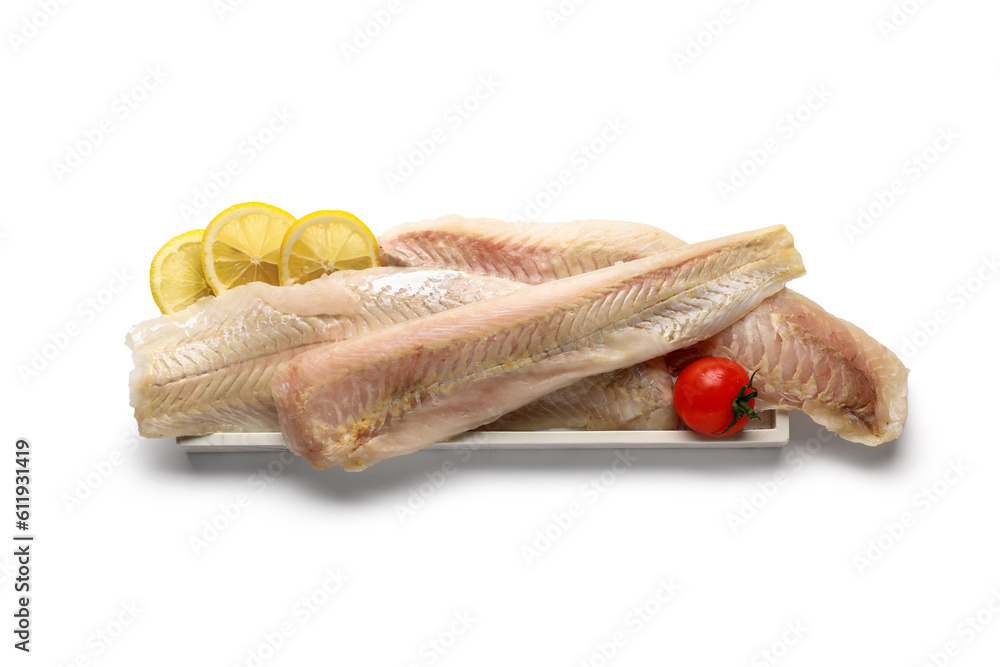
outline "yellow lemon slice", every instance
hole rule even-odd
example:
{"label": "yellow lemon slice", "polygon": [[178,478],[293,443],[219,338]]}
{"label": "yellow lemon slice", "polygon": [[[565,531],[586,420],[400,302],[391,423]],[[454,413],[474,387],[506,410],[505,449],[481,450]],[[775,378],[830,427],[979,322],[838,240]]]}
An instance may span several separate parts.
{"label": "yellow lemon slice", "polygon": [[281,285],[300,284],[342,269],[362,269],[378,266],[378,248],[375,236],[357,217],[344,211],[317,211],[302,218],[288,230],[282,243],[279,264],[279,279]]}
{"label": "yellow lemon slice", "polygon": [[295,218],[279,208],[259,202],[251,202],[233,206],[220,213],[206,228],[202,246],[202,257],[206,278],[213,291],[218,294],[239,285],[255,281],[261,281],[278,286],[278,265],[282,240],[288,230],[295,222]]}
{"label": "yellow lemon slice", "polygon": [[150,285],[153,298],[162,313],[169,314],[177,312],[192,304],[199,299],[212,293],[203,270],[201,255],[203,230],[193,230],[175,237],[166,243],[156,254],[151,264],[150,273]]}

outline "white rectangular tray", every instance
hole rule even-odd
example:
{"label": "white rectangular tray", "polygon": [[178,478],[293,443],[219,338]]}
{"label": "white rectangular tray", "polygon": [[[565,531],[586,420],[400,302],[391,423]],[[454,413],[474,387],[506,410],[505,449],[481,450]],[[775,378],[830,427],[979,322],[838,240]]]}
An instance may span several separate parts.
{"label": "white rectangular tray", "polygon": [[[761,422],[751,420],[741,433],[723,438],[712,438],[688,430],[654,431],[586,431],[564,430],[526,431],[475,431],[432,445],[427,448],[439,450],[472,449],[518,450],[525,449],[585,449],[626,448],[645,449],[668,448],[735,448],[780,447],[789,441],[789,423],[788,412],[783,410],[769,410],[760,412]],[[280,451],[287,449],[280,433],[217,433],[203,436],[177,438],[177,444],[184,452],[199,453]]]}

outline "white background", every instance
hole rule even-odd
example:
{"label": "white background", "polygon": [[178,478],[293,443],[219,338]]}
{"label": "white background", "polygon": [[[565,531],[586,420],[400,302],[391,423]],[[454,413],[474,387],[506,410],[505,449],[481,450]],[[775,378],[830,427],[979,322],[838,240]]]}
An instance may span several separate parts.
{"label": "white background", "polygon": [[[0,56],[3,214],[0,219],[4,324],[2,540],[11,540],[14,439],[32,441],[33,653],[12,649],[12,547],[1,548],[3,664],[255,664],[324,664],[765,665],[767,649],[781,665],[921,664],[994,665],[1000,652],[1000,564],[996,362],[997,284],[986,264],[997,250],[998,4],[985,1],[905,3],[891,31],[892,2],[589,2],[555,22],[556,3],[403,2],[389,24],[349,59],[343,50],[388,2],[319,3],[248,0],[220,16],[219,3],[72,2],[41,15],[43,2],[4,2]],[[157,314],[146,279],[150,258],[167,238],[205,225],[225,206],[256,199],[302,215],[324,207],[352,210],[378,232],[398,223],[446,214],[546,219],[615,218],[655,224],[690,241],[782,222],[792,231],[810,274],[793,286],[891,346],[910,366],[910,417],[900,440],[872,449],[833,438],[798,414],[785,450],[641,452],[626,473],[612,476],[613,452],[418,454],[384,462],[363,473],[315,472],[296,460],[268,484],[251,477],[276,460],[270,455],[186,456],[169,440],[137,441],[128,401],[127,328]],[[394,190],[386,179],[437,127],[446,139]],[[242,495],[248,500],[230,525],[196,553],[192,541]],[[861,206],[874,209],[897,178],[902,192],[859,234],[848,234]],[[481,76],[498,84],[459,124],[449,109],[475,93]],[[623,128],[590,159],[579,153],[609,121]],[[572,181],[555,199],[538,198],[563,169]],[[736,168],[754,172],[726,198],[719,191]],[[265,132],[276,108],[294,117],[276,133]],[[293,632],[274,652],[265,643],[285,622]],[[584,510],[563,530],[555,522],[575,502]],[[321,586],[337,570],[348,580],[330,595]],[[668,602],[655,600],[663,580],[680,587]],[[305,617],[300,598],[325,600]],[[761,167],[743,161],[775,146]],[[419,494],[426,496],[414,513],[399,515]],[[922,169],[911,160],[927,151],[933,163]],[[219,177],[231,160],[240,172]]]}

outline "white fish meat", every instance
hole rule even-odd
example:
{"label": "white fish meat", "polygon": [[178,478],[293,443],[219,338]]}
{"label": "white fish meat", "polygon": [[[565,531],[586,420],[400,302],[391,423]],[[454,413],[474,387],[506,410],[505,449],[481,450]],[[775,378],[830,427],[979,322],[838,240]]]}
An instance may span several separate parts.
{"label": "white fish meat", "polygon": [[[275,432],[280,430],[270,385],[277,365],[314,346],[366,333],[403,321],[525,289],[524,284],[446,270],[378,268],[361,271],[344,271],[301,285],[280,287],[254,282],[200,301],[179,313],[150,320],[134,327],[127,337],[135,367],[130,376],[131,401],[140,433],[146,437],[171,437],[222,432]],[[604,428],[671,428],[673,424],[670,380],[663,367],[649,367],[636,374],[623,373],[586,378],[511,415],[504,415],[504,430],[530,430],[555,427]],[[644,418],[636,413],[649,410]]]}
{"label": "white fish meat", "polygon": [[131,401],[141,436],[166,437],[223,432],[273,432],[279,430],[270,381],[277,364],[319,344],[344,339],[413,318],[518,291],[524,287],[505,280],[466,275],[456,271],[378,268],[361,271],[342,271],[302,285],[278,287],[259,282],[248,283],[215,297],[206,297],[178,313],[159,317],[135,326],[125,340],[133,352],[134,369],[130,375]]}
{"label": "white fish meat", "polygon": [[846,439],[869,445],[876,445],[898,438],[902,431],[907,411],[907,371],[897,356],[858,327],[828,313],[815,303],[786,288],[760,304],[755,310],[730,327],[706,340],[667,356],[667,364],[676,373],[698,358],[709,356],[727,357],[748,368],[759,369],[754,383],[758,390],[759,408],[773,407],[802,410],[815,421]]}
{"label": "white fish meat", "polygon": [[609,372],[660,356],[702,340],[728,327],[791,279],[804,273],[800,258],[785,227],[778,226],[691,245],[602,269],[534,286],[516,293],[439,313],[362,336],[308,350],[280,366],[271,384],[286,445],[318,469],[341,465],[348,469],[360,469],[385,458],[407,453],[487,423],[542,396],[595,373]]}
{"label": "white fish meat", "polygon": [[[817,422],[846,439],[874,446],[899,437],[907,415],[907,371],[897,356],[853,324],[832,315],[813,302],[786,287],[741,321],[692,349],[672,352],[667,363],[674,375],[693,360],[706,356],[728,357],[748,369],[758,369],[755,381],[760,406],[802,410]],[[655,227],[614,221],[588,221],[564,223],[511,223],[487,219],[468,219],[453,215],[434,220],[401,225],[385,233],[379,241],[384,261],[397,265],[458,269],[483,275],[497,275],[534,284],[609,266],[684,245],[683,241]]]}
{"label": "white fish meat", "polygon": [[653,226],[621,221],[596,220],[561,223],[512,223],[483,218],[473,219],[450,215],[434,220],[400,225],[383,234],[379,240],[380,260],[383,265],[453,269],[481,275],[498,277],[529,284],[538,284],[607,267],[685,245],[682,241]]}
{"label": "white fish meat", "polygon": [[662,357],[632,366],[584,378],[568,386],[548,394],[481,427],[484,431],[530,431],[561,428],[596,430],[673,430],[679,427],[679,419],[673,405],[673,379]]}

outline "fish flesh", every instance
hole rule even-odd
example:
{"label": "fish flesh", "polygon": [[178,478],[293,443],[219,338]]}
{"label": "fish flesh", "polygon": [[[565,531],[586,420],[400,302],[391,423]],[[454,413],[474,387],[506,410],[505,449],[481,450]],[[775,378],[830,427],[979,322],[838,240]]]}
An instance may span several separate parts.
{"label": "fish flesh", "polygon": [[271,385],[286,445],[315,467],[361,469],[387,457],[405,454],[495,420],[502,415],[587,376],[628,367],[698,342],[723,330],[804,271],[790,234],[780,225],[688,246],[534,286],[518,292],[399,324],[374,333],[311,349],[280,365]]}
{"label": "fish flesh", "polygon": [[[270,386],[276,365],[316,346],[384,328],[392,324],[526,289],[525,285],[491,277],[473,276],[448,270],[377,268],[360,271],[343,271],[300,285],[277,287],[260,282],[247,283],[215,297],[204,298],[183,311],[139,324],[129,332],[126,343],[133,351],[134,369],[130,376],[131,402],[140,433],[145,437],[175,437],[221,432],[275,432],[280,429]],[[628,374],[624,372],[582,379],[576,386],[567,387],[503,418],[504,430],[527,430],[556,427],[603,428],[670,428],[674,423],[670,379],[663,365]]]}
{"label": "fish flesh", "polygon": [[907,411],[907,371],[896,355],[855,325],[831,315],[814,302],[786,288],[760,304],[756,309],[730,327],[710,338],[666,357],[667,364],[675,374],[693,361],[703,357],[716,356],[732,359],[746,368],[758,369],[754,384],[758,391],[758,408],[800,409],[816,422],[846,439],[873,446],[895,439],[901,434]]}
{"label": "fish flesh", "polygon": [[501,279],[468,275],[455,271],[377,268],[360,271],[341,271],[301,285],[278,287],[259,282],[247,283],[215,297],[206,297],[178,313],[159,317],[135,326],[125,340],[133,352],[134,370],[130,373],[131,402],[140,433],[145,437],[169,437],[220,432],[273,432],[278,430],[277,414],[271,393],[271,378],[277,365],[314,346],[366,333],[395,323],[521,290],[523,286]]}
{"label": "fish flesh", "polygon": [[[704,356],[721,356],[757,371],[758,407],[802,410],[815,421],[848,440],[874,446],[899,437],[907,416],[907,370],[896,355],[852,323],[838,318],[787,287],[771,297],[742,320],[691,349],[674,351],[666,361],[675,376],[689,363]],[[589,221],[565,223],[513,223],[487,219],[469,219],[452,215],[435,220],[404,224],[386,232],[379,241],[384,261],[399,265],[458,269],[483,275],[497,275],[534,284],[608,266],[684,245],[683,241],[655,227],[614,221]]]}
{"label": "fish flesh", "polygon": [[402,224],[379,237],[380,262],[387,266],[447,268],[481,275],[498,277],[529,284],[539,284],[637,259],[685,245],[682,241],[651,225],[619,221],[596,220],[556,223],[506,222],[484,218],[472,219],[450,214],[436,220]]}
{"label": "fish flesh", "polygon": [[350,470],[363,468],[385,458],[405,454],[489,422],[533,400],[588,375],[620,369],[694,343],[724,329],[804,270],[787,230],[779,226],[692,245],[537,286],[487,302],[476,303],[305,352],[280,366],[271,385],[287,447],[318,469],[340,465]]}
{"label": "fish flesh", "polygon": [[532,431],[548,429],[569,428],[592,430],[673,430],[679,428],[679,419],[673,405],[673,379],[663,358],[659,358],[610,372],[584,378],[566,387],[550,393],[483,426],[480,430],[501,431]]}

